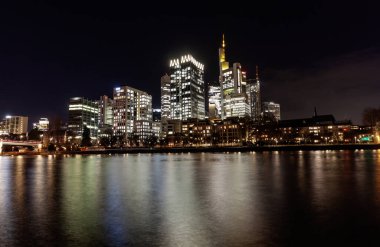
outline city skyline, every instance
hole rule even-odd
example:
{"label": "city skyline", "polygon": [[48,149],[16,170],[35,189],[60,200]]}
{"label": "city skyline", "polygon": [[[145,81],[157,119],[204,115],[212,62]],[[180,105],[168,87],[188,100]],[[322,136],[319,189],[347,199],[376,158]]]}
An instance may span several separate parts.
{"label": "city skyline", "polygon": [[[314,105],[321,114],[333,114],[340,119],[351,119],[355,123],[361,123],[361,115],[364,107],[378,107],[377,94],[379,75],[377,68],[380,63],[379,37],[375,30],[375,18],[368,5],[348,6],[347,10],[335,16],[334,12],[339,6],[321,4],[297,6],[296,11],[277,16],[274,9],[258,6],[262,13],[250,14],[243,12],[210,14],[210,18],[204,13],[192,15],[186,12],[180,17],[168,12],[152,15],[148,18],[140,18],[135,14],[128,17],[112,17],[106,8],[103,13],[97,4],[88,10],[79,5],[76,12],[62,6],[45,3],[39,3],[34,6],[5,6],[2,17],[11,20],[3,32],[1,82],[7,89],[2,91],[0,101],[4,115],[26,115],[34,122],[42,117],[51,117],[57,115],[67,120],[68,99],[72,97],[84,97],[96,100],[102,95],[112,96],[112,89],[118,86],[128,85],[152,93],[153,107],[159,107],[160,97],[160,77],[168,72],[169,58],[189,53],[205,64],[205,83],[218,81],[218,51],[221,35],[225,33],[228,44],[227,57],[232,62],[240,62],[248,78],[255,78],[255,66],[259,64],[263,101],[271,100],[281,104],[281,118],[286,119],[312,116]],[[175,27],[185,25],[187,32],[175,31],[172,37],[168,35],[167,24],[176,22]],[[342,25],[346,17],[355,12],[357,17],[355,21],[351,19]],[[198,31],[188,31],[192,27],[199,27]],[[33,12],[27,14],[27,7],[32,7]],[[284,6],[287,11],[295,6]],[[26,108],[24,100],[31,103]],[[18,92],[11,97],[9,92]],[[149,39],[143,38],[147,32]],[[355,27],[355,36],[351,31]],[[128,34],[122,34],[126,28]],[[288,37],[282,37],[285,32]]]}

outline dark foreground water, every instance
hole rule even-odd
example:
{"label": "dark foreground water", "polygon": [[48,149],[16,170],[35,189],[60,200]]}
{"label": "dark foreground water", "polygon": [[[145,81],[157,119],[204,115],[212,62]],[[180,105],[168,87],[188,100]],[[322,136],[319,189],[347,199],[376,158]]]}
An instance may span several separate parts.
{"label": "dark foreground water", "polygon": [[210,153],[188,154],[140,154],[112,156],[64,156],[0,157],[0,246],[123,246],[127,245],[150,246],[290,246],[380,246],[380,151],[313,151],[309,152],[281,152],[214,154]]}

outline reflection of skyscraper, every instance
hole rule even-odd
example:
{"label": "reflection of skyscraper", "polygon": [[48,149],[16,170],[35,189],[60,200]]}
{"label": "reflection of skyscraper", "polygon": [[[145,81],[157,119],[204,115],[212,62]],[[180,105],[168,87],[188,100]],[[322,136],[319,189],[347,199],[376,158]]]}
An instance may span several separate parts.
{"label": "reflection of skyscraper", "polygon": [[170,76],[166,74],[165,75],[161,77],[161,119],[164,121],[170,118]]}
{"label": "reflection of skyscraper", "polygon": [[281,119],[280,114],[280,104],[279,104],[272,102],[263,102],[263,114],[265,117],[274,118],[274,120],[278,121]]}
{"label": "reflection of skyscraper", "polygon": [[221,118],[221,94],[220,85],[216,84],[210,84],[208,90],[208,94],[209,118]]}
{"label": "reflection of skyscraper", "polygon": [[249,89],[249,101],[251,108],[251,114],[252,118],[254,121],[258,121],[260,120],[261,108],[261,100],[260,83],[258,71],[258,66],[256,66],[256,80],[250,80],[247,85]]}
{"label": "reflection of skyscraper", "polygon": [[225,47],[224,34],[223,36],[222,46],[219,50],[219,62],[220,72],[219,77],[221,88],[221,115],[223,119],[230,117],[238,117],[251,116],[251,111],[248,98],[247,91],[247,85],[246,74],[242,71],[240,63],[234,63],[232,67],[229,67],[229,64],[226,60],[225,51]]}
{"label": "reflection of skyscraper", "polygon": [[189,118],[205,119],[205,88],[203,76],[204,74],[204,65],[197,61],[190,55],[185,55],[180,58],[170,60],[170,115],[169,119],[180,120],[186,120]]}

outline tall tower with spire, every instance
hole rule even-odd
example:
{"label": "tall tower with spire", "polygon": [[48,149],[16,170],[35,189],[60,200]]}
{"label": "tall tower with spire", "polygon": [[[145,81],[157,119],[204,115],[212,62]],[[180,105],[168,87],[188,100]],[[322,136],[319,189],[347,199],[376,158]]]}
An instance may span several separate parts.
{"label": "tall tower with spire", "polygon": [[224,34],[222,36],[222,44],[220,48],[219,49],[219,60],[220,76],[220,80],[221,80],[223,73],[224,70],[229,69],[229,65],[228,61],[226,61],[225,49],[226,47],[225,43]]}
{"label": "tall tower with spire", "polygon": [[240,63],[233,63],[232,67],[230,67],[229,63],[226,59],[226,46],[225,39],[223,33],[221,46],[219,49],[219,70],[220,68],[219,78],[221,94],[221,115],[222,119],[230,117],[240,117],[251,116],[251,111],[250,106],[248,101],[247,88],[246,74],[242,70]]}

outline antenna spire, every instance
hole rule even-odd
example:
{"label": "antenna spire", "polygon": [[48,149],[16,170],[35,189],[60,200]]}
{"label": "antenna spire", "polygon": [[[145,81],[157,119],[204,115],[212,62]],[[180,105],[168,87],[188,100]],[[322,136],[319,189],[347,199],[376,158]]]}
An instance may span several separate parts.
{"label": "antenna spire", "polygon": [[222,34],[222,47],[225,48],[225,41],[224,34]]}

